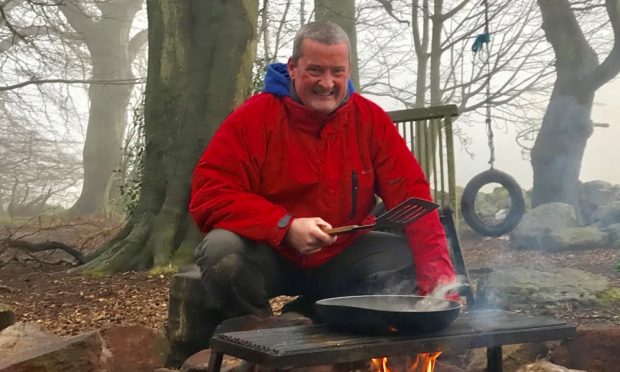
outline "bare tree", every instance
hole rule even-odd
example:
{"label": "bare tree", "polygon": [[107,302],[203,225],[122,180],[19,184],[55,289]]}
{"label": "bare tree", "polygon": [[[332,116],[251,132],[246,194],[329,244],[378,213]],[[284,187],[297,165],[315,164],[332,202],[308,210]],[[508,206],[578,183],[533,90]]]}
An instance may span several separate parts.
{"label": "bare tree", "polygon": [[289,18],[292,12],[291,11],[292,0],[287,0],[283,3],[278,3],[272,4],[276,6],[280,13],[278,19],[273,20],[274,15],[270,10],[270,5],[273,2],[269,0],[262,0],[262,7],[259,11],[260,15],[259,36],[262,46],[261,51],[263,56],[256,58],[261,60],[266,64],[275,62],[281,49],[283,42],[283,33],[287,31],[285,27],[290,22]]}
{"label": "bare tree", "polygon": [[7,212],[11,217],[22,216],[30,216],[40,214],[48,208],[47,204],[51,197],[60,195],[68,189],[76,186],[76,182],[80,175],[81,163],[76,153],[65,152],[62,148],[66,143],[60,143],[43,137],[35,131],[17,127],[8,128],[0,125],[0,185],[4,185],[0,194],[6,203]]}
{"label": "bare tree", "polygon": [[[399,101],[406,107],[419,107],[449,103],[457,104],[461,113],[478,110],[487,103],[484,87],[492,76],[494,82],[489,100],[494,107],[511,104],[525,93],[536,92],[549,85],[548,78],[552,72],[551,64],[544,59],[547,48],[543,47],[544,38],[537,31],[539,23],[535,3],[503,1],[489,2],[489,17],[491,29],[491,39],[488,50],[484,47],[473,54],[472,45],[476,37],[485,31],[484,9],[480,2],[468,0],[452,1],[436,0],[390,1],[387,9],[385,1],[370,0],[361,2],[358,18],[365,36],[362,55],[372,55],[374,59],[359,65],[377,72],[373,74],[363,73],[362,90],[366,93],[389,96]],[[376,13],[381,7],[389,11],[386,16]],[[380,62],[379,68],[373,65],[372,60]]]}
{"label": "bare tree", "polygon": [[184,262],[191,258],[193,250],[202,237],[187,212],[192,169],[203,150],[222,120],[243,98],[249,84],[257,37],[258,0],[236,0],[223,2],[214,0],[194,1],[154,0],[147,3],[149,23],[149,64],[145,108],[145,129],[146,141],[143,178],[143,187],[137,207],[125,228],[109,245],[102,248],[84,268],[109,271],[121,271],[168,265],[174,262]]}
{"label": "bare tree", "polygon": [[351,79],[356,87],[359,87],[359,73],[358,64],[357,41],[355,4],[355,0],[314,0],[315,10],[315,18],[318,20],[334,22],[343,28],[349,37],[351,45],[350,55],[351,67]]}
{"label": "bare tree", "polygon": [[81,120],[79,106],[70,95],[76,90],[64,84],[36,85],[44,75],[54,75],[59,82],[69,80],[87,67],[83,62],[84,50],[76,43],[72,33],[61,27],[61,19],[52,11],[48,13],[38,12],[43,8],[38,4],[24,0],[13,0],[0,3],[0,63],[3,67],[0,76],[0,120],[0,203],[8,203],[7,208],[14,216],[40,212],[48,201],[67,202],[68,196],[81,178],[81,159],[74,149],[79,146],[79,124]]}
{"label": "bare tree", "polygon": [[[583,155],[588,139],[592,133],[591,112],[595,93],[599,88],[617,75],[620,70],[620,1],[614,0],[583,2],[575,2],[574,8],[568,0],[537,0],[542,16],[545,34],[555,53],[555,69],[557,75],[541,128],[532,151],[532,164],[534,172],[534,184],[532,200],[534,206],[551,202],[562,202],[579,206],[579,177]],[[603,62],[599,63],[597,54],[607,52],[604,47],[597,52],[595,42],[591,36],[601,25],[606,26],[605,33],[613,36],[613,43],[606,43],[612,46]],[[586,35],[579,21],[580,12],[590,13],[590,27],[595,26]],[[609,23],[602,21],[601,9],[606,13]]]}
{"label": "bare tree", "polygon": [[[127,120],[127,102],[136,80],[133,76],[131,63],[146,40],[146,30],[135,32],[131,28],[136,13],[141,7],[144,0],[100,1],[76,1],[72,0],[54,1],[8,0],[0,4],[3,16],[0,24],[0,56],[11,69],[4,69],[1,78],[5,85],[0,88],[7,112],[25,112],[29,115],[12,114],[11,119],[40,133],[48,132],[43,138],[50,138],[49,132],[61,132],[64,123],[64,137],[72,137],[61,151],[70,151],[77,146],[84,129],[82,124],[83,116],[88,118],[85,143],[83,148],[84,170],[82,194],[71,210],[76,213],[104,212],[108,192],[113,188],[110,182],[112,172],[120,160],[121,142]],[[73,84],[88,85],[89,113],[84,112],[85,102],[76,103],[74,97],[83,93]],[[47,121],[50,131],[37,122]],[[31,96],[33,91],[37,94],[34,101]]]}
{"label": "bare tree", "polygon": [[[66,19],[82,38],[90,53],[92,64],[91,80],[131,80],[133,76],[131,68],[132,61],[146,41],[146,29],[132,36],[130,31],[134,17],[142,6],[144,0],[104,1],[95,1],[91,4],[73,0],[65,0],[58,5]],[[91,84],[89,88],[90,107],[88,127],[83,151],[84,181],[80,197],[71,209],[72,213],[81,214],[103,212],[106,203],[113,170],[119,165],[122,140],[127,121],[127,108],[132,85],[100,84]]]}

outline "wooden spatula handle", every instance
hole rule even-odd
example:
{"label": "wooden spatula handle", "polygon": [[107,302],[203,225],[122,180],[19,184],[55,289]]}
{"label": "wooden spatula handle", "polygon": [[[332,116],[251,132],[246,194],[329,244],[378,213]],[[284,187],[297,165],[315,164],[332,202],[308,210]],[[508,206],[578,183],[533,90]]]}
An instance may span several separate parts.
{"label": "wooden spatula handle", "polygon": [[335,228],[329,229],[325,229],[324,232],[330,235],[337,235],[350,232],[355,230],[359,225],[350,225],[348,226],[343,226]]}

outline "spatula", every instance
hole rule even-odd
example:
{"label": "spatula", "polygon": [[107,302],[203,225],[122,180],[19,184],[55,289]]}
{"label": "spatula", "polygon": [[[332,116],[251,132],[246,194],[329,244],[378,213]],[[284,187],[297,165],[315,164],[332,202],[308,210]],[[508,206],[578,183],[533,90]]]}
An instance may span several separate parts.
{"label": "spatula", "polygon": [[412,197],[407,199],[385,213],[377,217],[374,223],[363,225],[352,225],[323,230],[330,235],[338,235],[366,229],[389,228],[401,227],[409,224],[419,219],[430,212],[438,208],[438,205],[430,201],[418,198]]}

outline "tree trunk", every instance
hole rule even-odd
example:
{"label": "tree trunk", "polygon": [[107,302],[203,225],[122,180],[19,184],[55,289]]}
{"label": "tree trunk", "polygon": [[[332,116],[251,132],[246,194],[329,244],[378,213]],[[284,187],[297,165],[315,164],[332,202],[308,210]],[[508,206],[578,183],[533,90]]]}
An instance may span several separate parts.
{"label": "tree trunk", "polygon": [[441,86],[441,63],[443,51],[441,49],[444,17],[442,13],[443,5],[443,0],[434,0],[434,6],[433,13],[430,18],[431,22],[431,35],[430,76],[430,105],[439,105],[442,103],[443,93]]}
{"label": "tree trunk", "polygon": [[351,79],[355,87],[359,87],[358,55],[357,54],[357,37],[355,23],[355,0],[315,0],[315,19],[318,21],[330,21],[337,24],[342,27],[349,37],[351,45],[350,55],[351,65]]}
{"label": "tree trunk", "polygon": [[220,123],[233,108],[242,102],[244,93],[250,84],[252,63],[254,58],[258,9],[257,0],[205,1],[149,0],[147,6],[149,25],[149,60],[145,108],[145,130],[146,142],[142,192],[136,210],[128,224],[110,244],[97,252],[96,257],[83,268],[113,272],[142,269],[187,262],[201,236],[187,212],[192,171],[196,162]]}
{"label": "tree trunk", "polygon": [[[426,106],[426,91],[428,86],[427,79],[427,71],[429,59],[428,47],[429,43],[429,29],[428,4],[428,0],[422,0],[422,6],[418,0],[412,2],[412,32],[417,69],[416,78],[416,97],[415,108],[422,108]],[[420,18],[423,20],[420,26]]]}
{"label": "tree trunk", "polygon": [[543,29],[555,52],[557,77],[542,124],[531,153],[531,161],[533,169],[533,186],[532,203],[534,207],[543,204],[553,202],[561,202],[579,206],[579,177],[582,160],[588,138],[592,134],[591,111],[596,87],[589,83],[590,74],[599,66],[596,54],[585,38],[570,7],[569,1],[563,0],[539,0],[543,21]]}
{"label": "tree trunk", "polygon": [[91,79],[97,81],[110,81],[110,84],[91,84],[89,89],[90,111],[83,153],[84,180],[81,194],[69,213],[80,214],[103,213],[105,209],[112,175],[120,160],[122,139],[127,122],[127,108],[132,86],[129,81],[122,83],[118,80],[127,80],[133,78],[131,67],[132,59],[136,52],[131,50],[130,30],[135,15],[142,5],[142,0],[132,0],[123,2],[110,2],[97,4],[101,12],[101,20],[94,20],[86,17],[84,12],[74,3],[68,2],[59,6],[74,29],[81,35],[90,52],[93,66]]}
{"label": "tree trunk", "polygon": [[[120,162],[122,140],[127,121],[127,108],[132,87],[130,85],[92,84],[89,90],[90,107],[88,124],[83,153],[84,180],[81,195],[71,209],[71,213],[80,214],[103,213],[107,204],[108,188],[114,170]],[[114,73],[101,68],[93,68],[92,80],[112,80],[114,77],[128,79],[132,73],[126,69]],[[104,63],[98,62],[93,58],[96,65],[103,65],[117,68],[130,67],[130,61],[124,59],[113,62],[109,57]]]}
{"label": "tree trunk", "polygon": [[594,92],[585,92],[577,96],[581,89],[578,82],[566,86],[573,92],[560,92],[560,89],[554,89],[542,123],[541,129],[537,137],[531,153],[531,159],[534,175],[532,202],[533,207],[546,203],[557,202],[567,203],[579,207],[580,186],[579,177],[582,160],[588,139],[592,133],[591,112]]}

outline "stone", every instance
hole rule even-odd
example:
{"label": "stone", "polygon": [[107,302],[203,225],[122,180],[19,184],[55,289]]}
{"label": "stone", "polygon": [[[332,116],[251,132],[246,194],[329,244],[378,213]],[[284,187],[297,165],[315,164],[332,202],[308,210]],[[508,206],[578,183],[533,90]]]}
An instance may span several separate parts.
{"label": "stone", "polygon": [[62,337],[56,335],[43,329],[40,324],[32,322],[19,322],[6,328],[0,332],[0,358],[5,355],[13,355],[32,348],[42,345],[56,342],[62,340]]}
{"label": "stone", "polygon": [[[504,345],[502,348],[502,360],[503,372],[514,372],[525,363],[533,363],[549,353],[549,349],[546,343],[529,343],[525,344]],[[465,370],[469,372],[482,372],[487,370],[487,348],[477,348],[469,350],[466,354]]]}
{"label": "stone", "polygon": [[579,370],[571,369],[545,361],[537,361],[537,362],[530,364],[524,366],[518,369],[516,372],[587,372],[583,370]]}
{"label": "stone", "polygon": [[[620,326],[603,326],[595,328],[578,328],[576,342],[578,343],[575,349],[578,354],[581,361],[581,368],[587,371],[617,371],[620,364],[620,333]],[[560,346],[553,351],[551,355],[551,362],[562,365],[569,365],[569,355],[566,346]]]}
{"label": "stone", "polygon": [[597,210],[602,207],[610,204],[616,200],[620,200],[620,190],[608,182],[602,181],[591,181],[582,184],[580,200],[581,213],[587,225],[593,223],[592,216]]}
{"label": "stone", "polygon": [[444,363],[438,360],[433,371],[434,372],[464,372],[465,370],[454,365],[450,364]]}
{"label": "stone", "polygon": [[529,211],[525,214],[517,227],[511,232],[510,237],[512,246],[519,249],[526,249],[547,250],[549,243],[549,234],[553,231],[565,228],[578,227],[579,223],[575,208],[571,205],[563,203],[547,203],[539,206]]}
{"label": "stone", "polygon": [[608,234],[594,227],[575,227],[571,228],[566,228],[553,231],[549,234],[549,242],[547,246],[547,250],[560,251],[578,249],[590,249],[605,246],[608,242]]}
{"label": "stone", "polygon": [[35,323],[19,323],[0,332],[0,338],[4,343],[2,347],[11,353],[2,352],[0,360],[0,372],[44,371],[46,372],[121,371],[150,372],[157,368],[163,367],[168,354],[167,340],[157,332],[148,328],[139,326],[130,326],[108,325],[99,330],[93,331],[70,337],[61,337],[50,334],[44,331]]}
{"label": "stone", "polygon": [[616,247],[620,247],[620,223],[617,223],[610,225],[603,229],[602,231],[603,231],[608,234],[608,239],[610,243],[610,245]]}
{"label": "stone", "polygon": [[546,343],[529,343],[527,344],[522,344],[509,352],[504,352],[503,367],[503,372],[512,372],[517,370],[525,363],[531,362],[533,363],[547,355],[550,351]]}
{"label": "stone", "polygon": [[606,227],[613,224],[620,223],[620,200],[617,200],[608,205],[602,206],[596,210],[592,217],[593,222],[602,227]]}
{"label": "stone", "polygon": [[[189,357],[183,364],[180,369],[180,372],[207,372],[212,350],[208,349],[204,349]],[[255,366],[235,357],[228,355],[224,355],[221,370],[223,372],[240,371],[244,370],[253,371]]]}
{"label": "stone", "polygon": [[550,267],[539,264],[529,263],[527,268],[517,266],[499,266],[482,274],[476,278],[478,283],[477,294],[477,302],[482,306],[497,307],[512,310],[518,309],[525,304],[550,304],[555,305],[559,302],[568,301],[576,301],[585,303],[597,300],[597,294],[607,290],[610,285],[609,280],[602,276],[571,268],[563,267]]}
{"label": "stone", "polygon": [[[210,359],[211,353],[211,349],[204,349],[190,356],[183,364],[180,369],[181,372],[191,372],[208,371],[208,364]],[[230,357],[226,355],[223,359],[222,366],[228,364]]]}
{"label": "stone", "polygon": [[12,354],[4,358],[0,359],[0,372],[30,372],[34,371],[59,372],[106,371],[107,355],[101,353],[104,345],[100,336],[94,331],[88,333],[66,338],[55,342],[44,344],[30,348],[17,354]]}
{"label": "stone", "polygon": [[104,340],[108,350],[111,354],[108,364],[111,371],[138,371],[150,372],[156,368],[164,366],[170,351],[169,345],[164,335],[153,329],[136,325],[119,325],[109,324],[101,328],[99,332],[101,336]]}

